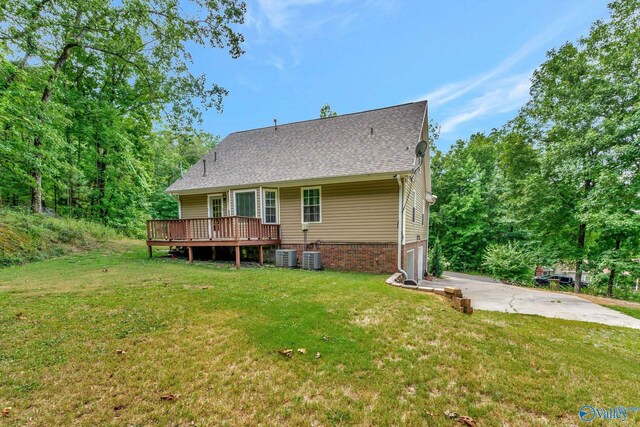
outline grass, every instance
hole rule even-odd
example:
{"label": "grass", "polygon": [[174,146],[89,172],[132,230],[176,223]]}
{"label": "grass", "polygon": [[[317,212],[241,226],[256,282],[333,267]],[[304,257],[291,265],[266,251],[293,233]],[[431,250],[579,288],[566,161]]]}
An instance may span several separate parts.
{"label": "grass", "polygon": [[616,305],[606,305],[606,307],[608,307],[614,310],[616,310],[623,313],[635,318],[640,319],[640,308],[638,307],[632,307]]}
{"label": "grass", "polygon": [[[611,406],[638,405],[640,331],[555,319],[479,311],[470,316],[456,312],[436,296],[387,286],[382,275],[250,268],[237,271],[226,266],[147,257],[145,246],[136,242],[122,242],[105,249],[0,270],[0,408],[11,407],[10,415],[0,418],[0,425],[258,425],[460,425],[444,416],[446,410],[473,417],[482,425],[579,425],[578,410],[583,405]],[[292,358],[280,356],[276,351],[283,348],[294,349]],[[164,402],[159,396],[170,393],[178,398]],[[632,413],[629,426],[640,419]],[[294,352],[299,348],[307,349],[307,355]]]}
{"label": "grass", "polygon": [[115,231],[102,225],[81,220],[61,218],[45,215],[32,215],[26,211],[0,208],[0,267],[41,260],[56,257],[75,252],[95,249],[108,241],[119,237]]}

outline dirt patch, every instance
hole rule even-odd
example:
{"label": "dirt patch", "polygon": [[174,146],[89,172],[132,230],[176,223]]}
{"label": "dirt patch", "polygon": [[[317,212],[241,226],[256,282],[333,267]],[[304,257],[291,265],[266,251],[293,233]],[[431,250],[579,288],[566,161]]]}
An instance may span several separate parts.
{"label": "dirt patch", "polygon": [[640,309],[640,303],[622,300],[584,294],[571,294],[579,297],[598,304],[603,305],[610,305],[623,307],[636,308]]}

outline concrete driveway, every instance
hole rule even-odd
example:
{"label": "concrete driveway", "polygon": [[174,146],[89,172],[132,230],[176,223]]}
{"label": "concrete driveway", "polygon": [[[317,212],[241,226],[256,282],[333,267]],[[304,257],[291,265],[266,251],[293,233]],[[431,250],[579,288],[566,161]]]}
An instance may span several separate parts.
{"label": "concrete driveway", "polygon": [[496,282],[486,277],[450,272],[445,272],[445,278],[437,280],[438,286],[455,286],[461,288],[465,297],[471,298],[473,309],[514,313],[531,314],[554,318],[559,318],[600,323],[615,326],[621,326],[640,329],[640,320],[575,296],[535,289],[507,285]]}

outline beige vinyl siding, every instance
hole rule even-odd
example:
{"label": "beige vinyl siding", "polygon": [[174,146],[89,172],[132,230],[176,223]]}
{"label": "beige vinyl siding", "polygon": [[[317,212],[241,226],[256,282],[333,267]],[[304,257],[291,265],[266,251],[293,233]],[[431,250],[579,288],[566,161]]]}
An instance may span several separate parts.
{"label": "beige vinyl siding", "polygon": [[196,195],[180,195],[181,213],[183,219],[196,218],[205,218],[208,216],[207,195],[205,194],[198,194]]}
{"label": "beige vinyl siding", "polygon": [[[370,242],[388,243],[397,241],[398,200],[398,182],[393,179],[373,181],[321,185],[321,223],[310,223],[307,239],[308,244],[316,241],[349,243]],[[281,239],[283,243],[303,243],[303,233],[301,229],[302,217],[301,187],[279,188],[280,206]]]}
{"label": "beige vinyl siding", "polygon": [[[422,216],[425,206],[424,201],[426,196],[425,185],[425,175],[426,165],[423,165],[413,178],[413,182],[407,179],[405,186],[405,198],[407,198],[405,213],[405,243],[409,243],[425,239],[426,235],[427,219],[425,213],[425,224],[422,223]],[[414,206],[413,194],[414,189],[416,192],[416,207],[415,222],[413,221],[412,210]]]}

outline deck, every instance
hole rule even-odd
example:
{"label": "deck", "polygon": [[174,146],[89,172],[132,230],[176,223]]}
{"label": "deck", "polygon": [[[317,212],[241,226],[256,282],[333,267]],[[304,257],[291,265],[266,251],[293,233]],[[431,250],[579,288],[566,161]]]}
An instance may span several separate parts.
{"label": "deck", "polygon": [[193,246],[213,247],[224,246],[231,246],[236,248],[236,267],[240,266],[240,246],[260,246],[260,263],[263,264],[263,245],[280,245],[280,224],[263,224],[260,218],[236,216],[216,218],[202,218],[167,220],[147,220],[147,244],[150,256],[152,256],[152,246],[183,246],[188,248],[190,262],[193,262]]}

